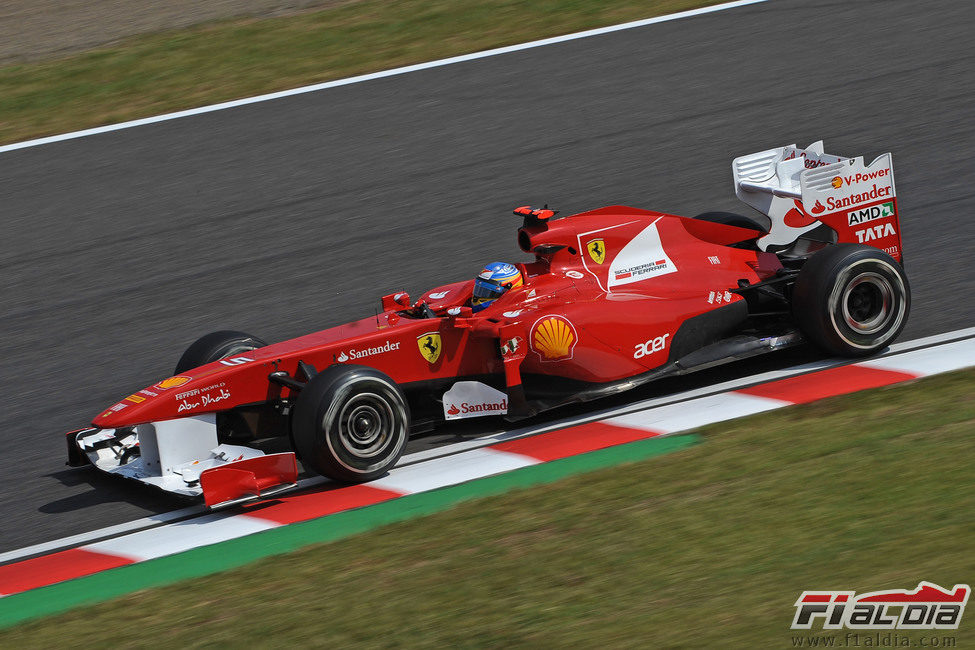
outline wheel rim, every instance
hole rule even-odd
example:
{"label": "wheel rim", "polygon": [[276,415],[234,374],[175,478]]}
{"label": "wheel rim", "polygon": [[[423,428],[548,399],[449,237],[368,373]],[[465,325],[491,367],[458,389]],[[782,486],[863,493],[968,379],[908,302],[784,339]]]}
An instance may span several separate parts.
{"label": "wheel rim", "polygon": [[893,314],[894,291],[888,279],[874,272],[865,272],[858,275],[847,284],[841,300],[843,318],[846,324],[857,333],[867,335],[880,331],[887,325]]}
{"label": "wheel rim", "polygon": [[387,401],[375,393],[360,393],[343,405],[338,417],[338,437],[343,449],[353,456],[364,459],[373,457],[386,446],[390,439],[394,424],[394,412]]}

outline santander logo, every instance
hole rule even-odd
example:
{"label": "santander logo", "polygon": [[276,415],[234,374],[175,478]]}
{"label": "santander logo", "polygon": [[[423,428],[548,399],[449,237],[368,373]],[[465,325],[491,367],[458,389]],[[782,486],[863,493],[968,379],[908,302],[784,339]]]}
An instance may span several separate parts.
{"label": "santander logo", "polygon": [[481,415],[502,414],[507,413],[507,399],[503,399],[498,402],[484,402],[476,403],[462,402],[459,407],[452,404],[446,412],[451,415],[458,415],[477,414]]}
{"label": "santander logo", "polygon": [[508,409],[508,399],[506,393],[490,386],[476,381],[461,381],[455,383],[443,396],[444,418],[448,420],[506,414]]}

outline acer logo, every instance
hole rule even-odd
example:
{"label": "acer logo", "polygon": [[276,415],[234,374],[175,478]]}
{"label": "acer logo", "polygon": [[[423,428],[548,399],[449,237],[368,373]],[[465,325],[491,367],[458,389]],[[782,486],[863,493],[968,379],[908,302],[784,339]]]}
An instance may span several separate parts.
{"label": "acer logo", "polygon": [[645,356],[664,350],[667,344],[669,333],[661,336],[650,339],[642,343],[636,344],[633,356],[634,359],[639,359]]}

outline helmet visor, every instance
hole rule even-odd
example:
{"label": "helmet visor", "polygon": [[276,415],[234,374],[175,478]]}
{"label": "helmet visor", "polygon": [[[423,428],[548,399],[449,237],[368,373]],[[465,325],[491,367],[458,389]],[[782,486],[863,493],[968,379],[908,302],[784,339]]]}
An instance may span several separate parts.
{"label": "helmet visor", "polygon": [[495,281],[478,278],[476,279],[473,291],[472,304],[479,304],[488,301],[492,301],[496,299],[504,293],[505,288],[501,286]]}

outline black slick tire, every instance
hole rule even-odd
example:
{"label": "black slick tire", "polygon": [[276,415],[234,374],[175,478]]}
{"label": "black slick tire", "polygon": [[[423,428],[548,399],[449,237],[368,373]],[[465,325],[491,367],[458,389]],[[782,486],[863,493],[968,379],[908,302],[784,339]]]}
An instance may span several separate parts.
{"label": "black slick tire", "polygon": [[759,231],[763,233],[768,232],[770,225],[770,221],[767,217],[763,217],[764,222],[758,218],[729,212],[714,211],[698,214],[693,218],[697,220],[750,229]]}
{"label": "black slick tire", "polygon": [[810,341],[828,353],[848,357],[868,356],[885,347],[899,335],[907,321],[911,301],[910,286],[902,268],[894,259],[879,249],[859,244],[839,244],[819,250],[804,264],[796,280],[792,294],[793,313],[800,329]]}
{"label": "black slick tire", "polygon": [[176,365],[174,374],[179,374],[208,363],[266,346],[266,342],[257,337],[238,331],[222,330],[205,335],[189,346],[183,354]]}
{"label": "black slick tire", "polygon": [[410,430],[410,415],[407,402],[402,392],[392,379],[375,369],[356,365],[333,365],[314,376],[301,391],[295,404],[292,419],[292,436],[296,452],[306,468],[339,482],[358,483],[372,480],[384,475],[395,465],[404,451]]}

